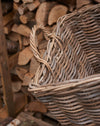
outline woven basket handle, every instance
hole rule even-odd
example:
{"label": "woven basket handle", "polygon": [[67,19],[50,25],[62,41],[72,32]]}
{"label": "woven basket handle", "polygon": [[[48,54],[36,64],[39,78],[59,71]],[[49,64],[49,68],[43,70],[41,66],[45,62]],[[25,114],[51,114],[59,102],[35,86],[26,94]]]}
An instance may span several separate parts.
{"label": "woven basket handle", "polygon": [[52,72],[52,70],[50,66],[47,62],[46,60],[42,59],[40,54],[38,50],[38,42],[37,35],[36,34],[37,30],[41,29],[48,39],[50,35],[50,33],[44,28],[46,27],[42,26],[35,25],[32,29],[32,31],[30,35],[30,43],[31,49],[33,52],[36,59],[41,63],[45,64],[45,65],[48,69],[48,70]]}

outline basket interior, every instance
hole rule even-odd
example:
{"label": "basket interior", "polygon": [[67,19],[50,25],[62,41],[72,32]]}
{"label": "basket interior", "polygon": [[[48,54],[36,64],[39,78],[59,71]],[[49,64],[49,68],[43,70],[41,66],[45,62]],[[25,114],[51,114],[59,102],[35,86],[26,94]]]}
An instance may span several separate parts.
{"label": "basket interior", "polygon": [[[39,65],[41,66],[39,72],[38,71],[35,79],[38,84],[43,85],[50,83],[62,82],[66,80],[79,79],[98,73],[100,73],[100,5],[95,5],[95,6],[88,9],[81,10],[77,12],[75,12],[69,15],[66,15],[60,18],[57,24],[57,26],[53,33],[53,37],[49,40],[46,52],[45,53],[43,58],[48,62],[52,70],[52,74],[50,70],[49,72],[47,68],[44,64]],[[37,81],[36,79],[37,77]]]}

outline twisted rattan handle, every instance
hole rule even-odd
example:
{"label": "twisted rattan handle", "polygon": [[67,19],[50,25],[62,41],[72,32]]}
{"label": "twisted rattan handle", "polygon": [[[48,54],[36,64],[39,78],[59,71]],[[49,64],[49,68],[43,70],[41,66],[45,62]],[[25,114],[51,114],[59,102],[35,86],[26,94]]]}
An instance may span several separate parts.
{"label": "twisted rattan handle", "polygon": [[36,59],[41,63],[45,64],[45,65],[48,69],[48,70],[52,72],[52,70],[50,66],[47,62],[46,60],[42,59],[38,50],[38,41],[37,37],[36,32],[38,29],[41,29],[47,37],[51,36],[49,35],[50,33],[42,26],[35,25],[32,29],[32,31],[30,35],[30,45]]}
{"label": "twisted rattan handle", "polygon": [[[48,39],[52,38],[53,39],[52,43],[53,45],[55,41],[55,39],[58,44],[61,50],[61,56],[63,53],[62,54],[63,50],[61,42],[62,41],[59,36],[56,36],[54,32],[50,33],[50,32],[46,30],[44,26],[40,26],[36,25],[32,28],[32,31],[30,35],[30,45],[36,59],[41,63],[43,63],[52,74],[53,78],[54,76],[52,70],[49,64],[46,60],[42,59],[40,54],[38,50],[38,41],[36,33],[37,30],[41,29]],[[35,75],[35,84],[32,79],[31,83],[29,85],[29,90],[28,88],[29,92],[31,88],[32,90],[35,86],[39,86],[37,85],[38,83],[37,79],[38,81],[38,76],[39,70],[38,68],[36,76],[37,75],[36,77]],[[49,58],[49,54],[48,52],[48,56]],[[49,50],[51,50],[50,48]]]}

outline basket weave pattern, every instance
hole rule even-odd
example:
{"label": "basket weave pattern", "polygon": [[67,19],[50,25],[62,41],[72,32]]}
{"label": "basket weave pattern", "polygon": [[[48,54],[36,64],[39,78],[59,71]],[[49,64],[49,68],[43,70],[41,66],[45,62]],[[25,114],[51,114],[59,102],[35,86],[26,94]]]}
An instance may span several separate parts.
{"label": "basket weave pattern", "polygon": [[87,9],[86,8],[68,15],[66,15],[60,18],[57,23],[57,27],[55,29],[52,34],[47,33],[42,27],[41,29],[48,35],[49,39],[47,49],[45,53],[43,58],[41,58],[39,53],[35,42],[36,38],[35,35],[36,29],[33,30],[31,36],[31,46],[35,56],[41,64],[37,72],[33,82],[30,85],[30,91],[33,91],[33,94],[43,102],[45,103],[50,111],[63,126],[70,125],[95,125],[100,124],[100,68],[100,5],[96,5]]}

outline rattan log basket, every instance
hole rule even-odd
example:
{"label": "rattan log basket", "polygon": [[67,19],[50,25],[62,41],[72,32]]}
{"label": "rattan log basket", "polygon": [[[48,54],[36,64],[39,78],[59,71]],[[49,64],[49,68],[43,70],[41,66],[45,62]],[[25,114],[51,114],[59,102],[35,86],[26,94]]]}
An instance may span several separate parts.
{"label": "rattan log basket", "polygon": [[[40,63],[40,65],[37,71],[35,76],[32,81],[29,85],[29,90],[33,95],[44,103],[45,103],[48,108],[53,116],[60,122],[62,126],[72,125],[76,126],[85,125],[95,126],[100,125],[100,4],[88,8],[86,7],[78,11],[76,11],[71,14],[66,15],[60,18],[57,23],[57,26],[51,34],[42,26],[34,26],[31,33],[30,42],[31,48],[36,58]],[[43,30],[45,35],[47,35],[48,39],[49,39],[46,52],[42,58],[38,50],[36,33],[37,29]]]}

